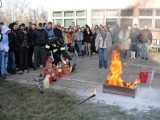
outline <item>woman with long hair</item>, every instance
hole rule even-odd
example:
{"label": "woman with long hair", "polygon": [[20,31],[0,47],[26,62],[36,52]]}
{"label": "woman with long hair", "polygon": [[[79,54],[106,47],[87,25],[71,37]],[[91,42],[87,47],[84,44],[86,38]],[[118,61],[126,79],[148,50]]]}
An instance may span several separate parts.
{"label": "woman with long hair", "polygon": [[91,44],[92,40],[91,42],[92,37],[92,33],[89,27],[86,27],[86,30],[84,32],[84,39],[86,51],[86,56],[89,56],[87,55],[91,56]]}

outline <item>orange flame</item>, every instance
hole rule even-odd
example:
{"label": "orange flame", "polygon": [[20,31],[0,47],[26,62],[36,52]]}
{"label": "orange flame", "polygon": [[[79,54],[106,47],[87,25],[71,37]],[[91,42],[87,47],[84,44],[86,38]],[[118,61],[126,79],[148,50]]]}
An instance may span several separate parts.
{"label": "orange flame", "polygon": [[112,59],[110,69],[110,73],[107,78],[106,84],[109,85],[118,86],[132,88],[132,89],[136,87],[134,86],[140,82],[141,81],[137,80],[136,80],[132,83],[126,83],[122,80],[121,76],[123,72],[122,71],[122,64],[120,56],[120,54],[117,50],[113,50],[112,53]]}

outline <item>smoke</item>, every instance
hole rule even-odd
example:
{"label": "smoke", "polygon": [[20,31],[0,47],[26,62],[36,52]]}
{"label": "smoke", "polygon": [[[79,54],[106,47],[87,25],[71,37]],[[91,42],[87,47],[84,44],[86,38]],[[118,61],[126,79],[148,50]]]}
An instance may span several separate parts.
{"label": "smoke", "polygon": [[[128,6],[127,7],[127,8],[132,9],[137,8],[141,8],[141,7],[145,8],[147,4],[150,4],[155,3],[153,2],[157,0],[154,0],[150,1],[152,0],[148,1],[150,0],[135,0]],[[149,5],[151,6],[153,5]]]}

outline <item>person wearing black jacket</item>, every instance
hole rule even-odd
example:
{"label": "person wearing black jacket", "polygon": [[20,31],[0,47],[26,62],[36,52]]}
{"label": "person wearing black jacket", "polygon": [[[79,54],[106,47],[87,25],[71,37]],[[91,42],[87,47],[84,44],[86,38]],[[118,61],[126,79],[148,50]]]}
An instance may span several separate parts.
{"label": "person wearing black jacket", "polygon": [[7,70],[9,73],[16,74],[16,65],[15,50],[15,43],[18,27],[19,26],[15,23],[12,23],[12,26],[9,26],[13,28],[12,29],[11,34],[10,32],[8,36],[9,38],[9,45],[8,60],[8,66]]}
{"label": "person wearing black jacket", "polygon": [[96,29],[92,29],[92,37],[91,42],[92,40],[91,47],[92,54],[96,54],[97,53],[95,45],[95,41],[97,34],[95,30]]}
{"label": "person wearing black jacket", "polygon": [[38,29],[33,32],[33,37],[32,35],[33,39],[32,37],[33,41],[32,39],[34,46],[34,68],[35,70],[38,69],[39,65],[41,67],[45,66],[45,64],[47,57],[45,45],[47,44],[48,36],[47,32],[45,32],[47,31],[43,29],[42,23],[39,23],[38,25]]}
{"label": "person wearing black jacket", "polygon": [[29,41],[30,43],[29,39],[28,28],[26,27],[21,31],[19,32],[16,39],[16,43],[18,47],[19,51],[19,71],[20,69],[19,74],[22,74],[24,70],[24,72],[29,72],[28,69],[28,57],[29,43],[30,45]]}
{"label": "person wearing black jacket", "polygon": [[88,55],[91,56],[91,44],[92,40],[91,42],[92,34],[92,33],[89,27],[88,26],[84,32],[84,39],[86,51],[86,53],[87,57]]}
{"label": "person wearing black jacket", "polygon": [[32,24],[31,28],[29,30],[29,35],[30,41],[28,55],[28,66],[29,68],[33,68],[33,63],[32,59],[34,48],[32,39],[33,35],[33,32],[37,29],[37,25],[36,24]]}
{"label": "person wearing black jacket", "polygon": [[[22,32],[25,27],[25,25],[23,22],[19,27],[18,29],[18,25],[17,21],[15,22],[16,24],[17,29],[15,30],[13,30],[14,38],[17,39],[17,35],[21,32]],[[15,41],[14,51],[15,49],[15,56],[16,68],[19,68],[19,47]]]}
{"label": "person wearing black jacket", "polygon": [[53,29],[55,36],[55,37],[62,38],[63,38],[61,27],[59,23],[58,22],[55,26],[55,28]]}

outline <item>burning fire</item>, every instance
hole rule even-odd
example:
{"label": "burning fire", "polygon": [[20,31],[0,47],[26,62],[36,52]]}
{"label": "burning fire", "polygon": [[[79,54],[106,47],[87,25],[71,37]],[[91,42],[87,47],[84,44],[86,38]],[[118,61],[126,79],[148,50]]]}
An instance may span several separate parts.
{"label": "burning fire", "polygon": [[118,86],[132,88],[132,89],[136,87],[134,86],[140,82],[141,81],[137,80],[136,80],[132,83],[126,83],[122,80],[121,76],[123,72],[122,71],[122,63],[120,59],[120,54],[117,50],[113,50],[112,53],[112,59],[110,69],[110,73],[107,78],[107,80],[105,84],[109,85]]}

